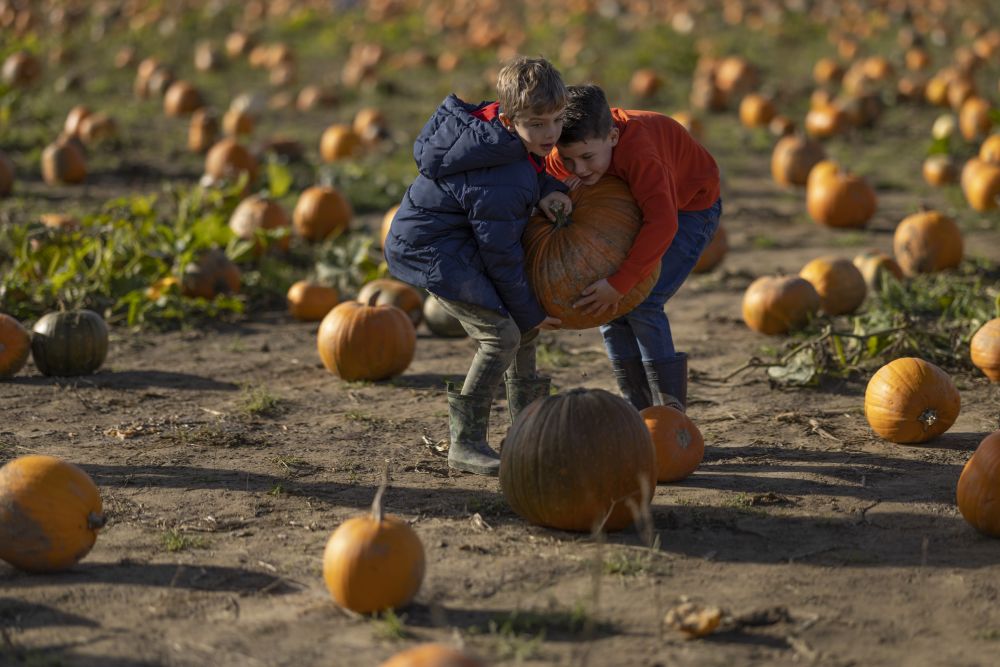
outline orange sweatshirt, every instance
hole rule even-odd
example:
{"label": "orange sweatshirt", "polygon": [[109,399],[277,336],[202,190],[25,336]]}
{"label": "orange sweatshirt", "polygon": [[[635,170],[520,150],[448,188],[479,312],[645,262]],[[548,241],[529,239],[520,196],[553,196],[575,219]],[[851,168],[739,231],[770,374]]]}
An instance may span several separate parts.
{"label": "orange sweatshirt", "polygon": [[[624,294],[652,272],[672,242],[678,227],[678,210],[696,211],[710,208],[720,195],[720,178],[717,164],[709,152],[689,134],[685,128],[668,116],[653,112],[612,108],[612,116],[620,134],[607,173],[623,179],[643,212],[643,223],[624,261],[615,274],[608,277],[609,283],[619,292]],[[562,181],[570,176],[554,148],[546,160],[547,171]]]}

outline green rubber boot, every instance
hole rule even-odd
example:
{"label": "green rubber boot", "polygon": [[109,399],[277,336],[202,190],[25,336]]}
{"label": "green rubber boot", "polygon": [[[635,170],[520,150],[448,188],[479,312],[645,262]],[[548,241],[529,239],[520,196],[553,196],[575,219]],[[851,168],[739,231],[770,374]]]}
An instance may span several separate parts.
{"label": "green rubber boot", "polygon": [[544,398],[550,394],[551,378],[547,377],[525,378],[519,378],[505,377],[506,392],[511,423],[513,423],[520,412],[538,398]]}
{"label": "green rubber boot", "polygon": [[498,476],[500,462],[499,455],[487,445],[487,436],[492,398],[487,396],[463,395],[449,383],[448,388],[450,446],[448,457],[449,468],[476,474]]}

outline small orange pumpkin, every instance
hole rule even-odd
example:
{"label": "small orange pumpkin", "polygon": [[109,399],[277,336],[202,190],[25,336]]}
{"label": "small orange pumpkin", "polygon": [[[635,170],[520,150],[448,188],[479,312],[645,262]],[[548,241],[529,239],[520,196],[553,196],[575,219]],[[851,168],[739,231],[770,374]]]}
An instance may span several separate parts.
{"label": "small orange pumpkin", "polygon": [[958,417],[961,405],[960,396],[950,376],[934,364],[918,358],[908,357],[897,359],[885,365],[874,374],[867,385],[864,404],[866,420],[878,435],[891,442],[904,444],[923,443],[947,431]]}
{"label": "small orange pumpkin", "polygon": [[79,147],[79,142],[67,138],[48,145],[44,150],[41,157],[41,168],[44,181],[49,185],[70,184],[79,184],[85,180],[87,173],[84,153]]}
{"label": "small orange pumpkin", "polygon": [[341,524],[328,538],[323,557],[323,574],[326,587],[337,604],[354,612],[364,614],[402,607],[410,603],[419,590],[424,578],[426,561],[423,545],[415,531],[401,518],[384,514],[383,501],[384,486],[377,491],[370,515],[352,518]]}
{"label": "small orange pumpkin", "polygon": [[241,135],[248,135],[253,132],[255,124],[254,117],[248,109],[236,107],[231,107],[223,114],[222,123],[222,130],[225,135],[231,137],[237,137]]}
{"label": "small orange pumpkin", "polygon": [[922,166],[922,174],[925,182],[934,187],[940,187],[944,185],[955,183],[958,179],[958,170],[955,159],[948,155],[939,154],[932,155],[925,159]]}
{"label": "small orange pumpkin", "polygon": [[356,300],[361,303],[368,303],[374,296],[376,305],[392,305],[404,311],[409,317],[415,327],[419,325],[422,319],[423,299],[418,291],[406,283],[390,278],[379,278],[364,284],[358,294]]}
{"label": "small orange pumpkin", "polygon": [[188,264],[184,269],[181,281],[181,293],[186,296],[194,298],[214,299],[218,294],[234,294],[240,291],[242,275],[238,267],[228,258],[223,250],[214,247],[202,253],[197,260]]}
{"label": "small orange pumpkin", "polygon": [[657,482],[674,482],[685,478],[695,471],[704,458],[704,440],[700,431],[694,423],[685,413],[668,406],[651,406],[640,411],[651,436],[656,455]]}
{"label": "small orange pumpkin", "polygon": [[400,205],[395,205],[386,212],[383,217],[380,228],[380,236],[379,234],[380,243],[379,247],[384,248],[387,237],[390,230],[391,224]]}
{"label": "small orange pumpkin", "polygon": [[964,194],[970,206],[977,211],[983,212],[996,209],[1000,200],[1000,165],[984,161],[977,158],[972,158],[967,163],[961,175],[961,183]]}
{"label": "small orange pumpkin", "polygon": [[87,116],[91,114],[91,110],[86,106],[81,104],[73,107],[68,113],[64,123],[63,131],[66,136],[78,136],[80,131],[80,124]]}
{"label": "small orange pumpkin", "polygon": [[327,186],[313,186],[302,192],[293,211],[293,227],[300,236],[308,241],[317,242],[347,230],[353,214],[351,207],[345,197],[335,188]]}
{"label": "small orange pumpkin", "polygon": [[810,215],[817,223],[834,228],[863,228],[875,213],[877,206],[877,198],[873,189],[861,177],[841,172],[835,176],[817,181],[815,186],[807,189],[807,209]]}
{"label": "small orange pumpkin", "polygon": [[100,494],[90,477],[79,467],[51,456],[30,455],[15,459],[0,468],[0,558],[21,570],[32,572],[52,572],[67,569],[87,555],[96,541],[97,531],[105,522]]}
{"label": "small orange pumpkin", "polygon": [[355,157],[360,153],[362,146],[362,139],[349,125],[335,124],[330,126],[322,133],[320,145],[320,154],[323,161],[328,163]]}
{"label": "small orange pumpkin", "polygon": [[906,274],[911,276],[921,273],[932,273],[959,266],[963,256],[963,241],[961,232],[954,220],[937,211],[923,211],[908,216],[901,221],[894,232],[893,243],[894,253],[900,266]]}
{"label": "small orange pumpkin", "polygon": [[994,537],[1000,537],[1000,461],[1000,430],[987,436],[981,441],[976,450],[964,466],[957,485],[956,498],[958,507],[964,519],[982,533]]}
{"label": "small orange pumpkin", "polygon": [[717,229],[708,245],[704,249],[692,271],[695,273],[702,273],[710,271],[719,265],[729,250],[728,238],[724,228],[720,223]]}
{"label": "small orange pumpkin", "polygon": [[902,269],[896,261],[888,255],[877,250],[871,250],[858,254],[852,262],[859,270],[865,282],[868,292],[878,292],[883,282],[890,279],[902,280],[904,276]]}
{"label": "small orange pumpkin", "polygon": [[629,91],[635,97],[641,99],[647,99],[653,97],[659,90],[662,87],[663,81],[662,77],[652,68],[641,68],[634,71],[629,82]]}
{"label": "small orange pumpkin", "polygon": [[764,276],[755,280],[746,290],[742,303],[742,316],[749,328],[757,332],[772,335],[783,334],[801,327],[820,309],[820,298],[812,284],[797,276]]}
{"label": "small orange pumpkin", "polygon": [[993,125],[991,117],[992,108],[990,102],[976,95],[968,98],[962,103],[959,113],[959,128],[963,138],[971,142],[989,133]]}
{"label": "small orange pumpkin", "polygon": [[838,315],[852,313],[859,307],[866,297],[867,291],[865,280],[859,269],[850,260],[834,257],[819,257],[807,263],[799,275],[813,285],[820,299],[820,310],[829,315]]}
{"label": "small orange pumpkin", "polygon": [[1000,382],[1000,318],[995,318],[985,323],[972,337],[970,343],[970,354],[972,363],[979,369],[993,382]]}
{"label": "small orange pumpkin", "polygon": [[215,113],[205,107],[197,110],[192,114],[188,131],[188,148],[191,152],[200,153],[206,152],[216,143],[219,133],[219,124]]}
{"label": "small orange pumpkin", "polygon": [[1000,134],[992,134],[984,140],[980,148],[978,156],[981,161],[996,164],[1000,164]]}
{"label": "small orange pumpkin", "polygon": [[226,138],[213,145],[206,155],[205,166],[205,174],[216,180],[229,180],[236,181],[242,173],[246,173],[248,178],[248,186],[256,180],[258,169],[258,162],[249,151],[236,140],[232,138]]}
{"label": "small orange pumpkin", "polygon": [[286,296],[289,312],[296,319],[304,321],[321,321],[339,302],[339,293],[335,288],[306,280],[300,280],[293,284],[289,289]]}
{"label": "small orange pumpkin", "polygon": [[164,112],[167,116],[174,117],[188,115],[205,106],[204,99],[197,87],[189,82],[179,79],[171,84],[164,97]]}
{"label": "small orange pumpkin", "polygon": [[[290,227],[290,221],[284,209],[278,202],[260,195],[253,195],[244,199],[236,208],[231,216],[228,224],[236,237],[241,239],[254,241],[255,254],[260,255],[265,250],[264,241],[258,236],[258,232],[281,229]],[[285,235],[276,241],[275,246],[281,250],[287,250],[289,243],[289,236]]]}
{"label": "small orange pumpkin", "polygon": [[397,307],[389,305],[364,304],[354,301],[344,301],[334,308],[322,319],[317,336],[317,349],[324,366],[331,372],[348,381],[367,380],[373,381],[385,379],[402,373],[408,368],[413,358],[416,344],[416,332],[410,317]]}
{"label": "small orange pumpkin", "polygon": [[31,336],[27,329],[16,319],[6,314],[0,313],[0,379],[10,378],[17,374],[26,363],[31,349]]}
{"label": "small orange pumpkin", "polygon": [[484,663],[454,648],[439,643],[427,643],[396,653],[378,667],[486,667]]}
{"label": "small orange pumpkin", "polygon": [[825,152],[821,145],[813,141],[797,136],[783,136],[776,144],[772,153],[771,170],[773,179],[780,185],[788,186],[792,185],[805,186],[809,172],[815,165],[826,157]]}
{"label": "small orange pumpkin", "polygon": [[750,128],[763,127],[767,126],[776,114],[776,112],[773,102],[767,97],[758,93],[749,93],[741,100],[739,108],[739,116],[741,124],[745,127]]}

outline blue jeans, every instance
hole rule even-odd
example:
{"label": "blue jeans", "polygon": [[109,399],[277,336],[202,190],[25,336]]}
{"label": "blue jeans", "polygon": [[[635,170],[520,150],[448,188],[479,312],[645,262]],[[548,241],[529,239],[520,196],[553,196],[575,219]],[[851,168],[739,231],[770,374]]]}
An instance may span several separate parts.
{"label": "blue jeans", "polygon": [[677,291],[692,271],[702,252],[711,240],[719,225],[722,209],[721,197],[710,208],[699,211],[679,211],[678,231],[662,259],[659,279],[646,299],[630,312],[600,327],[608,355],[611,360],[633,360],[640,359],[645,362],[659,362],[669,360],[676,355],[668,319],[664,310],[665,304]]}

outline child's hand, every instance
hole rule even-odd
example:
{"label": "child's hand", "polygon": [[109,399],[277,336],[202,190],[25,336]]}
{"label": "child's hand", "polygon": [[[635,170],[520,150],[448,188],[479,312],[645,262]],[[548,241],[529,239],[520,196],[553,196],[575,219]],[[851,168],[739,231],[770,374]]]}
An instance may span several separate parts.
{"label": "child's hand", "polygon": [[605,278],[588,286],[582,293],[582,298],[573,304],[573,308],[583,308],[585,313],[589,315],[599,315],[606,310],[616,308],[623,297]]}
{"label": "child's hand", "polygon": [[561,320],[557,318],[551,316],[547,316],[537,327],[541,330],[553,330],[561,328]]}
{"label": "child's hand", "polygon": [[574,175],[570,175],[570,176],[563,180],[563,182],[571,191],[575,190],[582,184],[582,180],[578,177]]}
{"label": "child's hand", "polygon": [[569,215],[573,208],[572,201],[569,196],[564,193],[556,191],[539,200],[538,206],[549,220],[555,221],[556,217],[556,213],[561,205],[563,215]]}

